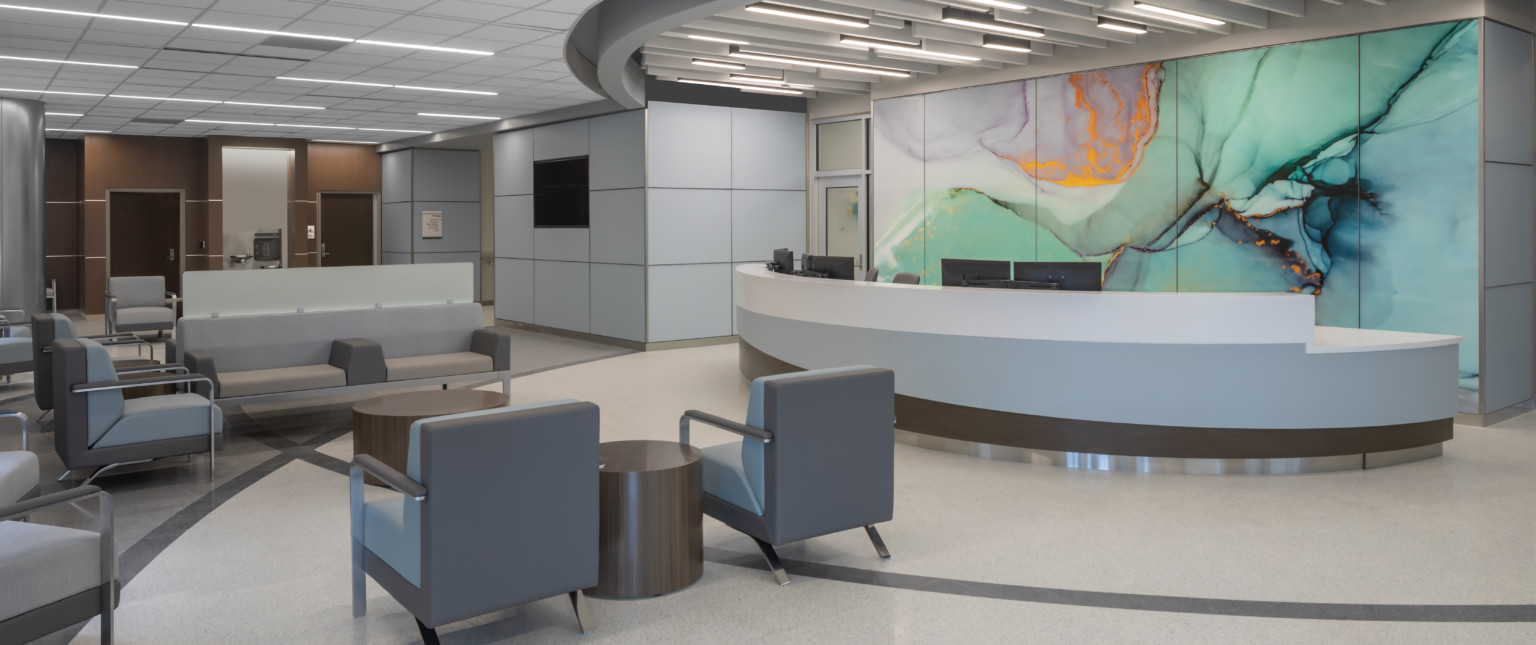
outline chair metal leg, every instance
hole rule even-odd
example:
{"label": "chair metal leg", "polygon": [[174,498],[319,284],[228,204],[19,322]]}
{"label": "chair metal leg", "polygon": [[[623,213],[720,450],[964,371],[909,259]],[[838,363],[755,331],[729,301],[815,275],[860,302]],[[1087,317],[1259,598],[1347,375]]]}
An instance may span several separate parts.
{"label": "chair metal leg", "polygon": [[756,542],[766,559],[771,570],[777,579],[780,586],[786,585],[791,582],[783,566],[772,545],[754,537],[754,541]]}
{"label": "chair metal leg", "polygon": [[110,582],[102,587],[101,591],[103,607],[100,617],[100,644],[105,645],[111,645],[113,641],[114,619],[114,608],[115,602],[114,593],[116,582]]}
{"label": "chair metal leg", "polygon": [[589,604],[587,599],[581,590],[573,591],[568,594],[578,619],[580,628],[583,635],[587,635],[595,632],[595,621],[592,619]]}
{"label": "chair metal leg", "polygon": [[440,641],[435,629],[427,627],[417,618],[416,622],[423,641],[424,645],[440,645]]}
{"label": "chair metal leg", "polygon": [[866,525],[865,528],[872,543],[880,558],[887,561],[891,556],[885,544],[876,529],[873,525]]}
{"label": "chair metal leg", "polygon": [[80,486],[89,485],[93,480],[109,470],[121,466],[146,463],[152,460],[147,459],[134,461],[113,463],[101,467],[94,471]]}
{"label": "chair metal leg", "polygon": [[65,479],[71,474],[72,470],[67,470],[56,479],[56,482],[61,482]]}

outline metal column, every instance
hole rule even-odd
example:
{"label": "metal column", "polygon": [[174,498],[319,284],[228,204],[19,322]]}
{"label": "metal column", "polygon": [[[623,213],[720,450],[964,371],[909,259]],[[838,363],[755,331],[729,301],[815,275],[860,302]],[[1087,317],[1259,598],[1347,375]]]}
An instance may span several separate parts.
{"label": "metal column", "polygon": [[28,314],[45,312],[44,107],[41,101],[0,98],[0,308],[25,310]]}

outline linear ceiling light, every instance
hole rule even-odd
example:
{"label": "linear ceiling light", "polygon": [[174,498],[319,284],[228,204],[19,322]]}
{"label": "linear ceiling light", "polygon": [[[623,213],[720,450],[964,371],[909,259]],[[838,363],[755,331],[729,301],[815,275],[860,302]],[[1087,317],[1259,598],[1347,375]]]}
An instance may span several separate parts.
{"label": "linear ceiling light", "polygon": [[380,145],[377,142],[360,141],[340,140],[317,139],[312,139],[311,142],[337,143],[346,144]]}
{"label": "linear ceiling light", "polygon": [[433,131],[425,130],[393,129],[378,128],[358,128],[358,130],[363,131],[385,132],[404,133],[410,133],[429,134]]}
{"label": "linear ceiling light", "polygon": [[83,117],[84,114],[73,113],[53,112],[45,112],[45,116],[55,116],[78,117]]}
{"label": "linear ceiling light", "polygon": [[746,85],[734,83],[710,81],[691,79],[678,79],[679,83],[713,86],[732,88],[742,91],[764,93],[795,95],[800,95],[804,93],[799,90],[781,88]]}
{"label": "linear ceiling light", "polygon": [[746,66],[742,64],[731,62],[697,58],[692,58],[692,65],[740,71],[745,70]]}
{"label": "linear ceiling light", "polygon": [[467,115],[440,113],[418,113],[418,116],[465,119],[482,120],[499,120],[502,118],[498,116],[471,115]]}
{"label": "linear ceiling light", "polygon": [[840,35],[840,43],[846,46],[853,46],[862,48],[873,49],[879,52],[890,52],[913,56],[956,61],[968,61],[972,62],[982,60],[978,57],[930,51],[922,48],[897,43],[846,35]]}
{"label": "linear ceiling light", "polygon": [[868,20],[832,13],[770,3],[760,2],[744,7],[747,11],[803,20],[820,22],[855,28],[869,28]]}
{"label": "linear ceiling light", "polygon": [[1143,2],[1135,1],[1132,9],[1146,13],[1153,13],[1185,20],[1216,26],[1225,25],[1225,21],[1185,12]]}
{"label": "linear ceiling light", "polygon": [[496,92],[473,90],[452,89],[405,85],[395,85],[379,83],[307,78],[279,76],[274,78],[280,80],[333,84],[338,84],[386,88],[466,94],[488,96],[498,96]]}
{"label": "linear ceiling light", "polygon": [[734,82],[745,83],[803,90],[811,89],[815,89],[815,85],[800,83],[792,83],[770,77],[744,74],[730,74],[728,78]]}
{"label": "linear ceiling light", "polygon": [[357,128],[351,127],[318,125],[307,124],[286,123],[282,124],[274,124],[280,127],[287,127],[311,129],[353,130]]}
{"label": "linear ceiling light", "polygon": [[495,52],[395,42],[364,39],[357,39],[308,33],[261,29],[202,23],[192,23],[192,27],[231,31],[322,40],[368,45],[402,48],[486,56],[492,56]]}
{"label": "linear ceiling light", "polygon": [[945,7],[942,12],[942,22],[952,24],[964,26],[1016,36],[1038,38],[1046,35],[1041,30],[1020,25],[1005,24],[994,19],[988,14],[967,11],[950,7]]}
{"label": "linear ceiling light", "polygon": [[132,95],[111,94],[108,98],[148,100],[197,103],[214,104],[224,103],[223,101],[215,100],[195,99],[164,97],[159,97]]}
{"label": "linear ceiling light", "polygon": [[484,56],[492,56],[496,53],[489,51],[475,50],[434,46],[363,39],[352,41],[359,44],[412,49],[450,53],[455,53]]}
{"label": "linear ceiling light", "polygon": [[78,96],[82,96],[105,97],[105,94],[97,93],[75,92],[65,91],[45,90],[10,88],[0,88],[0,91],[11,92],[69,95]]}
{"label": "linear ceiling light", "polygon": [[69,128],[45,128],[46,131],[63,132],[101,133],[109,133],[113,131],[109,130],[81,129]]}
{"label": "linear ceiling light", "polygon": [[855,65],[805,58],[747,51],[743,51],[733,47],[730,57],[825,69],[831,69],[859,73],[906,78],[911,76],[910,72],[903,70]]}
{"label": "linear ceiling light", "polygon": [[252,102],[230,101],[224,101],[223,104],[262,107],[266,107],[290,109],[319,110],[323,110],[327,108],[317,106],[275,104]]}
{"label": "linear ceiling light", "polygon": [[40,12],[69,15],[93,18],[130,21],[182,26],[186,26],[190,23],[178,21],[134,17],[111,14],[65,10],[18,5],[0,4],[0,9],[8,9]]}
{"label": "linear ceiling light", "polygon": [[1029,8],[1025,5],[1003,0],[967,0],[968,2],[1011,10],[1022,11]]}
{"label": "linear ceiling light", "polygon": [[983,43],[983,47],[987,48],[1020,53],[1030,53],[1032,50],[1032,42],[1027,40],[991,34],[984,34]]}
{"label": "linear ceiling light", "polygon": [[420,86],[396,85],[393,88],[398,89],[452,93],[488,96],[498,96],[497,92],[484,91],[441,88],[426,87]]}
{"label": "linear ceiling light", "polygon": [[1098,27],[1101,28],[1125,32],[1135,34],[1146,34],[1147,30],[1145,26],[1136,23],[1100,16],[1098,19]]}
{"label": "linear ceiling light", "polygon": [[60,64],[82,65],[132,69],[137,69],[139,66],[131,65],[101,63],[55,59],[11,56],[0,56],[0,59],[11,60]]}
{"label": "linear ceiling light", "polygon": [[702,35],[692,34],[686,34],[687,38],[697,40],[720,43],[738,45],[747,45],[751,43],[742,40]]}
{"label": "linear ceiling light", "polygon": [[184,123],[202,123],[217,124],[240,125],[263,126],[273,127],[277,125],[273,123],[236,121],[220,120],[194,119],[185,119]]}
{"label": "linear ceiling light", "polygon": [[395,86],[388,84],[338,80],[317,79],[309,78],[295,77],[279,76],[275,79],[281,80],[311,82],[319,83],[338,84],[390,88]]}

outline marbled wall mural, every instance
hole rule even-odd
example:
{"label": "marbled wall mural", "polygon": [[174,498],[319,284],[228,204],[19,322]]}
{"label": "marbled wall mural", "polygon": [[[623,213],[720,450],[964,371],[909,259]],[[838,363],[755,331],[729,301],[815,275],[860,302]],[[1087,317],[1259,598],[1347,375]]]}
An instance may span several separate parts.
{"label": "marbled wall mural", "polygon": [[1318,324],[1463,335],[1460,364],[1464,411],[1477,412],[1479,255],[1478,34],[1476,21],[1465,21],[876,101],[874,109],[874,260],[882,276],[915,271],[934,284],[944,257],[1010,260],[1089,260],[1104,263],[1107,291],[1290,291],[1317,296]]}

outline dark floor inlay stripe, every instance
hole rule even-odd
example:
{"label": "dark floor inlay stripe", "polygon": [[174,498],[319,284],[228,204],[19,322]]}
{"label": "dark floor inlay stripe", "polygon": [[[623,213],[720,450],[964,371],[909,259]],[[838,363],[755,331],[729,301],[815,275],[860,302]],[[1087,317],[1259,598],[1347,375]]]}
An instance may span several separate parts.
{"label": "dark floor inlay stripe", "polygon": [[[900,589],[1004,600],[1101,608],[1249,617],[1321,620],[1423,622],[1536,622],[1536,605],[1400,605],[1255,601],[1087,591],[992,583],[878,571],[783,558],[785,568],[792,578],[797,576]],[[721,564],[763,570],[765,576],[769,575],[763,557],[706,547],[705,560]]]}

